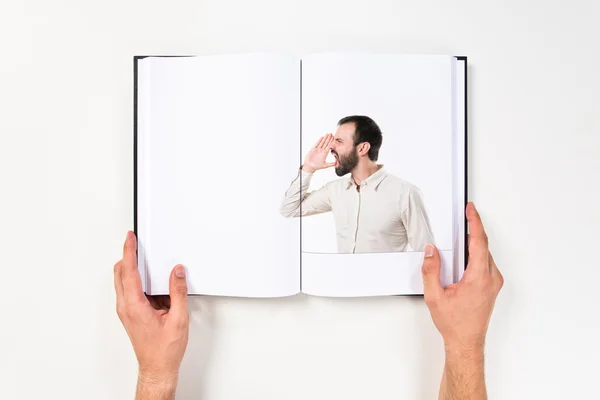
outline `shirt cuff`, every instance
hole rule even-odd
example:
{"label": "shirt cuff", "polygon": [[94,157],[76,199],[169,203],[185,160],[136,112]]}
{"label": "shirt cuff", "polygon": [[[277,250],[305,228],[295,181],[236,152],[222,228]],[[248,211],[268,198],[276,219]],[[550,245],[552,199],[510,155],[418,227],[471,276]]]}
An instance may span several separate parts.
{"label": "shirt cuff", "polygon": [[302,179],[310,179],[314,173],[310,173],[305,171],[301,169],[300,170],[300,174]]}

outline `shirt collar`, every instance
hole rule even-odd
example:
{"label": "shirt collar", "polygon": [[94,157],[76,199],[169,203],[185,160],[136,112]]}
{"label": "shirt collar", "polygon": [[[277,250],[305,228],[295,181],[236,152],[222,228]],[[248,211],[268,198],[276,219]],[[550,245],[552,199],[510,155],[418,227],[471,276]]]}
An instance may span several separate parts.
{"label": "shirt collar", "polygon": [[[367,188],[371,188],[375,191],[383,179],[387,176],[387,172],[385,169],[383,164],[379,164],[379,169],[360,183],[361,189]],[[356,185],[353,178],[351,174],[350,174],[347,182],[346,189]]]}

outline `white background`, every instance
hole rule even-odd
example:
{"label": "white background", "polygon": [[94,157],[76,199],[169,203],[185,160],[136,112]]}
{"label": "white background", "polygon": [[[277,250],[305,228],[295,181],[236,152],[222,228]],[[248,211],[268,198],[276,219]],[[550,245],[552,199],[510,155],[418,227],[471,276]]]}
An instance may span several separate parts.
{"label": "white background", "polygon": [[[128,339],[115,314],[112,274],[127,229],[132,228],[132,54],[190,54],[254,50],[292,50],[299,53],[328,50],[370,50],[462,54],[470,56],[470,196],[479,206],[490,237],[492,251],[506,279],[491,322],[486,353],[487,381],[491,399],[539,399],[592,398],[597,395],[600,326],[597,293],[600,270],[597,256],[600,194],[600,59],[596,39],[600,34],[600,6],[594,1],[498,1],[314,1],[129,1],[81,2],[60,0],[5,2],[0,7],[1,60],[0,65],[0,183],[0,262],[3,297],[0,337],[0,399],[132,399],[137,366]],[[180,399],[434,399],[443,365],[442,345],[421,298],[332,299],[298,296],[274,300],[193,298],[191,339],[181,375]]]}
{"label": "white background", "polygon": [[[303,79],[302,86],[302,153],[304,157],[322,135],[329,132],[335,134],[338,121],[345,116],[358,114],[370,116],[382,131],[383,139],[377,162],[383,164],[389,174],[413,184],[421,191],[437,248],[444,250],[452,250],[452,68],[453,59],[449,57],[403,57],[387,54],[375,55],[371,58],[350,54],[337,55],[319,54],[303,58],[302,71]],[[306,252],[325,253],[337,253],[336,231],[332,213],[303,217],[302,226],[302,250]],[[316,190],[331,181],[339,179],[333,167],[315,172],[312,178],[309,190]],[[330,153],[327,161],[335,161]]]}

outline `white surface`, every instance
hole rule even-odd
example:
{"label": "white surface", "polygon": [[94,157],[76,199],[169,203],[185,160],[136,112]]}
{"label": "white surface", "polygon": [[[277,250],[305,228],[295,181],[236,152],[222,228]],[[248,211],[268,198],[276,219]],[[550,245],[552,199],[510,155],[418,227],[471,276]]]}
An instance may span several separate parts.
{"label": "white surface", "polygon": [[[307,294],[323,296],[340,297],[397,295],[408,295],[423,294],[423,283],[421,271],[423,252],[403,252],[341,254],[323,253],[302,253],[302,291]],[[440,251],[442,261],[441,268],[441,281],[444,286],[453,283],[453,271],[451,267],[453,258],[452,250]]]}
{"label": "white surface", "polygon": [[[323,134],[336,132],[338,121],[343,117],[359,114],[371,117],[381,128],[383,139],[377,162],[383,164],[389,174],[414,185],[421,191],[436,245],[443,250],[452,250],[452,102],[453,57],[388,54],[374,54],[368,57],[362,54],[313,54],[302,58],[302,152],[303,158]],[[331,212],[302,218],[302,250],[317,253],[337,253],[336,231]],[[339,179],[333,168],[317,171],[311,179],[310,190],[316,190],[331,181]],[[328,161],[334,162],[334,157],[329,153]]]}
{"label": "white surface", "polygon": [[138,230],[146,268],[146,294],[168,294],[168,276],[174,265],[183,264],[187,270],[189,293],[198,294],[260,297],[275,297],[292,295],[300,292],[300,224],[298,219],[286,220],[279,213],[283,187],[289,186],[289,176],[284,172],[298,167],[300,123],[300,60],[292,55],[236,54],[210,57],[148,58],[141,60],[143,71],[149,70],[150,80],[140,77],[140,83],[149,93],[150,103],[140,110],[140,120],[147,122],[137,135],[143,139],[139,147],[140,179],[145,187],[138,197],[140,217],[144,224]]}
{"label": "white surface", "polygon": [[[600,62],[596,39],[600,34],[600,6],[594,1],[555,2],[541,1],[392,1],[352,2],[214,1],[49,2],[41,1],[2,2],[0,17],[3,56],[0,65],[0,183],[0,264],[3,288],[2,321],[0,332],[0,399],[132,399],[136,373],[135,357],[115,312],[112,273],[127,229],[132,228],[132,54],[172,54],[291,49],[299,53],[326,50],[369,50],[466,54],[470,62],[470,197],[479,205],[496,259],[506,279],[489,329],[486,359],[488,389],[493,399],[591,399],[597,395],[600,326],[597,295],[600,270],[596,253],[600,220],[600,113]],[[192,335],[182,372],[179,399],[434,399],[443,365],[442,343],[420,298],[327,299],[301,295],[277,300],[193,298]]]}

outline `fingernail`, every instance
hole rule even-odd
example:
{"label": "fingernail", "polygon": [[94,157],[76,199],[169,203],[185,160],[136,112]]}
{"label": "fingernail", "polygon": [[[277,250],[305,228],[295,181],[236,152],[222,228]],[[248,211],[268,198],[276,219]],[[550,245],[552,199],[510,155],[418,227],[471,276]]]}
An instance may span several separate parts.
{"label": "fingernail", "polygon": [[428,244],[425,248],[425,257],[432,257],[434,254],[434,247],[432,245]]}
{"label": "fingernail", "polygon": [[175,272],[175,276],[178,278],[185,278],[185,270],[184,266],[180,265],[176,267]]}
{"label": "fingernail", "polygon": [[134,238],[134,233],[132,231],[128,231],[126,239],[129,240],[133,240]]}

